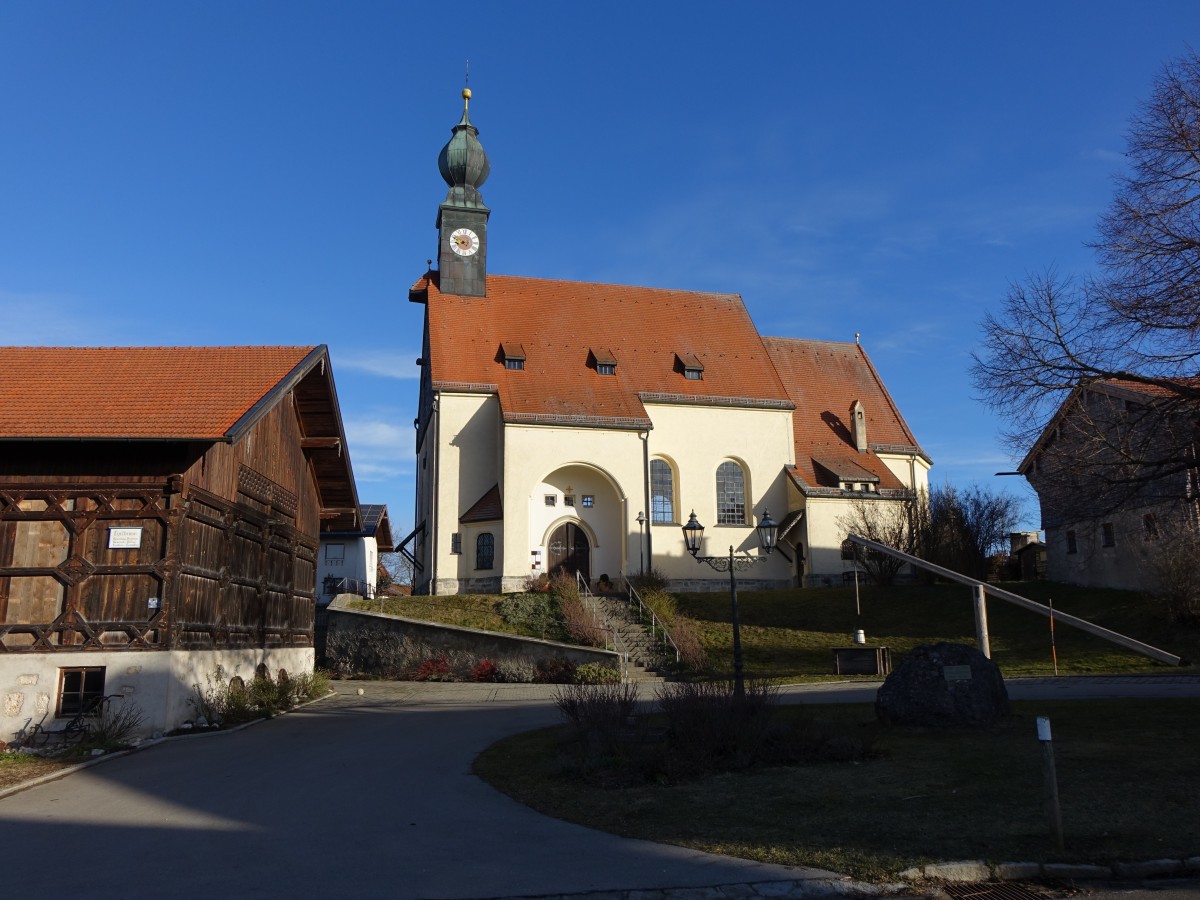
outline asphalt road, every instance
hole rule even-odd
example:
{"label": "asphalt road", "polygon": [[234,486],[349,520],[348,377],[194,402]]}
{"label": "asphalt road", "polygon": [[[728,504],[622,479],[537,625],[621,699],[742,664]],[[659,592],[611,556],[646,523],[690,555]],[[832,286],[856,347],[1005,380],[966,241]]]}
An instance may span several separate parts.
{"label": "asphalt road", "polygon": [[[334,697],[236,733],[175,739],[0,800],[0,846],[9,865],[1,883],[7,896],[41,893],[96,898],[486,898],[798,881],[810,892],[837,878],[833,873],[766,865],[617,837],[542,816],[495,791],[470,773],[473,757],[499,737],[559,721],[546,686],[343,682]],[[1157,678],[1009,679],[1013,699],[1169,696],[1200,696],[1200,676]],[[871,701],[877,683],[803,685],[785,689],[786,700],[814,703]],[[1115,885],[1094,900],[1195,900],[1200,894],[1190,882],[1175,894],[1129,895]]]}

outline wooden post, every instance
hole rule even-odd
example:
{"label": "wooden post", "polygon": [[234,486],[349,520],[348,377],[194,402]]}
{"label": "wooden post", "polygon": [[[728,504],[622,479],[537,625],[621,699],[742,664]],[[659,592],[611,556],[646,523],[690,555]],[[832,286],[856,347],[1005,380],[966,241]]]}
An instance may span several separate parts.
{"label": "wooden post", "polygon": [[986,593],[983,584],[976,584],[973,589],[974,595],[974,606],[978,646],[983,655],[990,659],[990,642],[988,629],[986,603]]}
{"label": "wooden post", "polygon": [[1038,737],[1043,749],[1043,769],[1045,789],[1045,805],[1052,839],[1056,850],[1063,851],[1064,845],[1062,819],[1058,791],[1054,753],[1052,741],[1050,721],[1048,717],[1038,717],[1037,722]]}

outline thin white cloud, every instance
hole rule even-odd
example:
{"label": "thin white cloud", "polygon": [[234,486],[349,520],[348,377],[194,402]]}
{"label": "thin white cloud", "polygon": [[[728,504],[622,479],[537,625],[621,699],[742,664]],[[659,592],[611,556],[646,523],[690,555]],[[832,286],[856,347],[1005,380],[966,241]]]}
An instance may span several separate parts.
{"label": "thin white cloud", "polygon": [[420,353],[401,349],[393,352],[373,352],[367,353],[339,350],[336,354],[336,366],[338,370],[346,369],[360,371],[382,377],[403,380],[414,380],[420,377],[420,367],[414,363]]}

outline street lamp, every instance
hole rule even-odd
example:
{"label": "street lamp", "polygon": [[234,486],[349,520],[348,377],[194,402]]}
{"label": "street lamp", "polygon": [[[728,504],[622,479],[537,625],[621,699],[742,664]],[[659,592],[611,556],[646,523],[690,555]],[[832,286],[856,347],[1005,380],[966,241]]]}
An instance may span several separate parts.
{"label": "street lamp", "polygon": [[739,702],[744,699],[744,678],[737,599],[735,571],[745,570],[766,559],[775,548],[779,526],[772,519],[765,508],[756,530],[759,542],[765,554],[757,556],[743,555],[737,557],[731,544],[728,556],[711,557],[699,555],[703,538],[704,527],[699,523],[693,510],[687,523],[682,528],[686,549],[697,561],[706,563],[717,572],[730,572],[730,592],[733,640],[734,666],[734,699]]}
{"label": "street lamp", "polygon": [[644,528],[646,521],[646,517],[644,511],[639,511],[637,518],[639,526],[639,546],[640,568],[640,575],[645,576],[644,559]]}

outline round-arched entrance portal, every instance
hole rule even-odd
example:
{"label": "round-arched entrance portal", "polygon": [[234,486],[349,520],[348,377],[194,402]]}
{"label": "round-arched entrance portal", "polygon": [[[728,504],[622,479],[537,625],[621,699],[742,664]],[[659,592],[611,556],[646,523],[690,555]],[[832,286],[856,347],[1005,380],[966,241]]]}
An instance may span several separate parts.
{"label": "round-arched entrance portal", "polygon": [[560,525],[552,532],[547,548],[548,554],[548,571],[552,578],[562,572],[573,577],[577,571],[590,583],[590,562],[591,548],[586,532],[577,525],[568,522]]}

